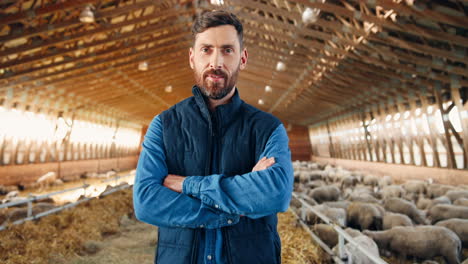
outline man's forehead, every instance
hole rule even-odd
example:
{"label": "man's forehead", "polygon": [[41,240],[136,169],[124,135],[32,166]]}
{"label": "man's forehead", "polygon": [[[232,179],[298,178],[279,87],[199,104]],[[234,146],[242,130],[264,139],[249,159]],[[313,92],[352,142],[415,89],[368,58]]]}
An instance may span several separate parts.
{"label": "man's forehead", "polygon": [[205,45],[218,46],[220,47],[229,45],[234,47],[239,45],[239,41],[236,29],[231,25],[221,25],[223,26],[212,27],[200,33],[196,34],[195,46]]}

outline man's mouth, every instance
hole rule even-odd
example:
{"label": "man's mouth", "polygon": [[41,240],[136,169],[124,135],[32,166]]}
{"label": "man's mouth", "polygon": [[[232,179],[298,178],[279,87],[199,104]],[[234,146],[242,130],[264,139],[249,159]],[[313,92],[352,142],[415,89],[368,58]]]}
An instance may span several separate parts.
{"label": "man's mouth", "polygon": [[224,77],[223,75],[222,75],[210,74],[206,77],[212,79],[214,81],[219,81],[225,78]]}

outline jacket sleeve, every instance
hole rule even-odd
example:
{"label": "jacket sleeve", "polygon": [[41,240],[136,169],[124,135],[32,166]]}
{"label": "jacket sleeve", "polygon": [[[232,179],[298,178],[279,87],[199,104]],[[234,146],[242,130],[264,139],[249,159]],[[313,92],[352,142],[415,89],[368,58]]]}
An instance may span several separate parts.
{"label": "jacket sleeve", "polygon": [[257,218],[276,213],[286,211],[290,203],[293,187],[293,170],[291,160],[291,154],[288,145],[288,137],[284,127],[281,123],[271,135],[267,142],[264,150],[259,159],[263,157],[275,157],[275,163],[267,169],[230,177],[222,174],[215,174],[207,177],[199,176],[190,176],[185,178],[183,184],[183,193],[191,195],[198,198],[204,203],[219,209],[229,214],[242,215],[252,218]]}
{"label": "jacket sleeve", "polygon": [[150,125],[143,141],[142,148],[137,167],[135,181],[133,191],[133,200],[136,216],[138,220],[154,225],[165,227],[176,227],[197,228],[201,227],[212,229],[235,224],[239,221],[239,215],[235,215],[229,214],[203,203],[198,199],[191,197],[186,194],[173,191],[168,188],[163,186],[163,182],[168,173],[163,140],[162,123],[160,117],[156,116]]}

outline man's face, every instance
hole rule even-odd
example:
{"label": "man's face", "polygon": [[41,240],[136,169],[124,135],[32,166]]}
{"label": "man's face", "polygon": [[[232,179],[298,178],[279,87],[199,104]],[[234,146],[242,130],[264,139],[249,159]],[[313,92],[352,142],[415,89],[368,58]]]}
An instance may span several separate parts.
{"label": "man's face", "polygon": [[197,85],[201,90],[204,95],[212,99],[218,100],[226,96],[233,89],[236,84],[239,70],[244,69],[247,61],[247,53],[246,49],[240,50],[240,45],[236,29],[231,25],[222,25],[224,26],[213,27],[208,29],[203,32],[196,35],[194,47],[190,48],[190,65],[194,72]]}

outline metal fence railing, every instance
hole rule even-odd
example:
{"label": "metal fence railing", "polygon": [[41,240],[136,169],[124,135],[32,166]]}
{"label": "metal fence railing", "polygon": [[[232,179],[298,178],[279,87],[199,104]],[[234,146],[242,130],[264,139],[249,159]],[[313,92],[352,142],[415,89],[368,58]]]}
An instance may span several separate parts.
{"label": "metal fence railing", "polygon": [[[27,221],[35,220],[48,215],[59,212],[65,209],[70,208],[77,206],[77,205],[95,198],[105,196],[124,189],[131,188],[134,184],[127,184],[110,189],[103,192],[95,196],[91,196],[87,197],[86,193],[88,188],[93,187],[93,185],[88,184],[84,184],[81,186],[75,187],[46,194],[40,195],[35,195],[29,194],[28,197],[24,197],[25,199],[5,203],[0,205],[0,209],[17,206],[23,204],[27,203],[27,215],[25,218],[21,219],[11,222],[5,221],[5,223],[0,227],[0,231],[7,229],[9,225],[16,225],[21,224]],[[33,214],[33,204],[34,202],[46,199],[56,195],[74,191],[78,190],[83,188],[83,199],[80,199],[75,202],[66,204],[61,206],[55,207],[51,209],[37,214]],[[118,176],[104,180],[100,181],[103,183],[114,181],[116,186],[120,179],[127,178],[131,176],[136,176],[133,174],[126,174],[128,175]]]}
{"label": "metal fence railing", "polygon": [[298,218],[301,225],[324,250],[331,256],[336,263],[345,263],[342,261],[344,258],[344,240],[353,245],[372,261],[377,264],[389,264],[379,257],[373,254],[363,247],[357,242],[344,230],[336,223],[332,221],[326,216],[319,211],[314,208],[298,194],[293,192],[292,194],[294,198],[301,202],[302,206],[304,206],[311,211],[325,223],[333,228],[337,232],[338,236],[338,255],[331,249],[316,235],[309,228],[296,213],[292,210],[296,217]]}

